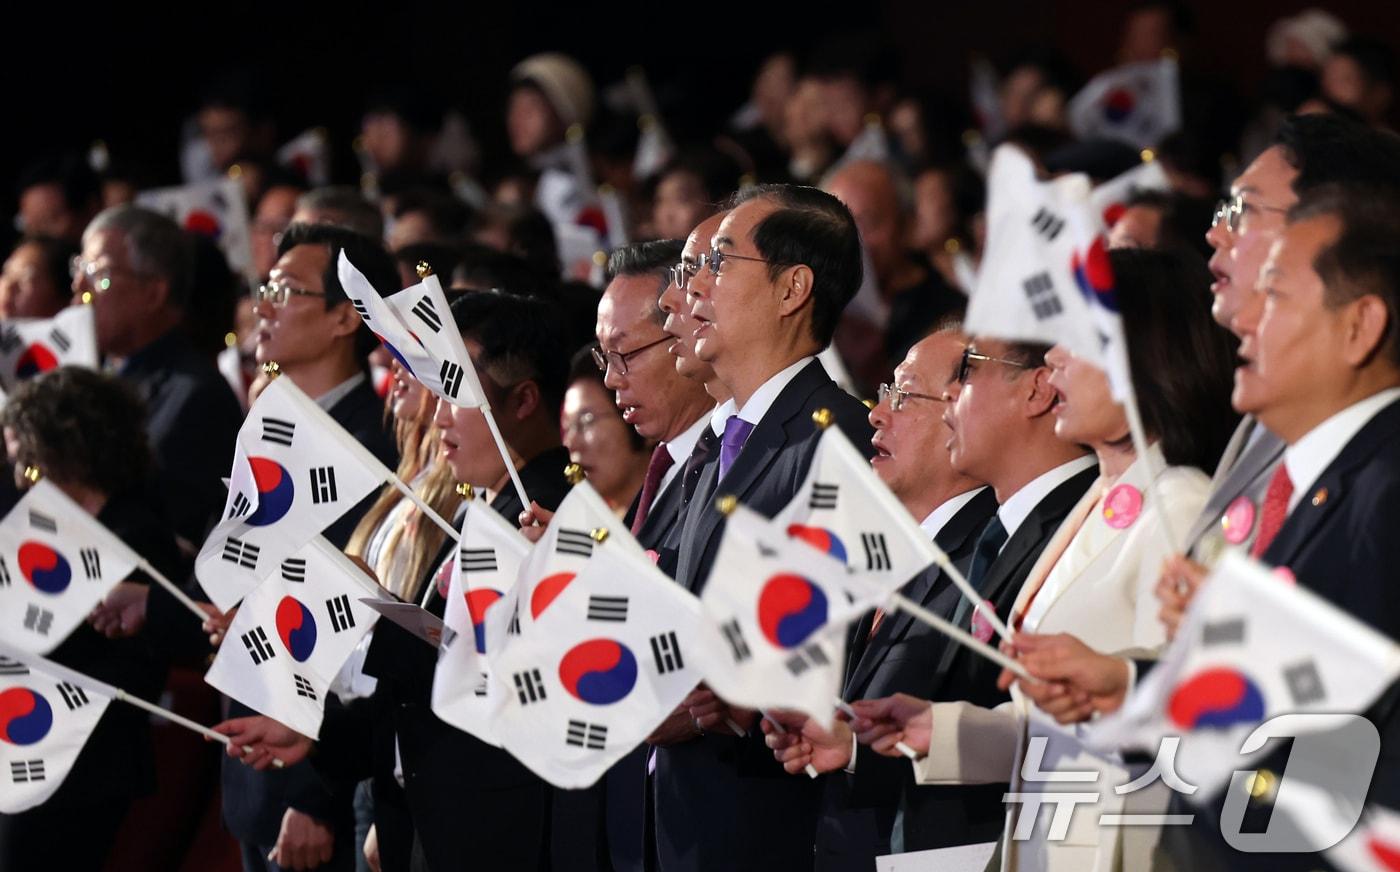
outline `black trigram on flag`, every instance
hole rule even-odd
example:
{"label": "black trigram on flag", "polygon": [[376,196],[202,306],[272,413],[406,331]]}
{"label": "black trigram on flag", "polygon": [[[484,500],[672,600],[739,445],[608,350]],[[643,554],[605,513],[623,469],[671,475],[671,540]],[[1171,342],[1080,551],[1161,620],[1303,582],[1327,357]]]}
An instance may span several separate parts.
{"label": "black trigram on flag", "polygon": [[866,555],[867,570],[874,571],[884,571],[892,568],[892,563],[890,559],[885,534],[877,532],[861,533],[861,539]]}
{"label": "black trigram on flag", "polygon": [[287,420],[269,417],[264,417],[262,421],[263,429],[262,437],[263,441],[279,444],[286,446],[291,446],[294,437],[295,423]]}
{"label": "black trigram on flag", "polygon": [[1034,313],[1040,321],[1060,314],[1064,311],[1062,305],[1054,290],[1054,284],[1047,272],[1040,272],[1023,281],[1023,286]]}
{"label": "black trigram on flag", "polygon": [[473,688],[473,695],[477,697],[485,697],[488,693],[489,679],[489,675],[482,671],[479,675],[478,681]]}
{"label": "black trigram on flag", "polygon": [[607,727],[600,724],[592,724],[574,720],[569,720],[568,725],[566,743],[571,746],[584,747],[594,750],[603,750],[605,746],[607,733]]}
{"label": "black trigram on flag", "polygon": [[1202,645],[1233,644],[1244,644],[1246,635],[1246,621],[1243,617],[1206,623],[1203,628]]}
{"label": "black trigram on flag", "polygon": [[71,683],[63,682],[57,686],[60,694],[69,711],[72,711],[87,705],[90,701],[84,689]]}
{"label": "black trigram on flag", "polygon": [[330,466],[311,468],[310,477],[313,504],[331,503],[336,502],[338,498],[334,468]]}
{"label": "black trigram on flag", "polygon": [[11,583],[11,578],[6,561],[3,556],[0,556],[0,587],[8,587]]}
{"label": "black trigram on flag", "polygon": [[55,616],[52,611],[31,604],[26,607],[26,612],[23,622],[23,627],[40,635],[48,635]]}
{"label": "black trigram on flag", "polygon": [[55,328],[49,333],[50,342],[62,352],[67,352],[71,347],[72,343],[68,336],[59,328]]}
{"label": "black trigram on flag", "polygon": [[303,558],[287,558],[281,565],[281,574],[284,579],[291,583],[304,583],[306,576],[306,569],[307,561]]}
{"label": "black trigram on flag", "polygon": [[649,641],[656,665],[657,673],[663,675],[684,668],[684,664],[676,633],[672,631],[657,636],[651,637]]}
{"label": "black trigram on flag", "polygon": [[628,597],[612,597],[596,595],[591,595],[589,599],[587,615],[588,620],[616,622],[623,622],[627,621],[628,603]]}
{"label": "black trigram on flag", "polygon": [[80,555],[86,577],[90,580],[101,580],[100,552],[95,548],[84,548],[80,550]]}
{"label": "black trigram on flag", "polygon": [[223,548],[222,556],[223,560],[251,570],[256,568],[260,547],[233,537],[228,537]]}
{"label": "black trigram on flag", "polygon": [[521,631],[519,616],[519,606],[517,602],[513,610],[507,629],[507,635],[520,635]]}
{"label": "black trigram on flag", "polygon": [[240,491],[235,496],[228,515],[230,519],[238,517],[242,517],[250,513],[252,507],[251,502],[244,493]]}
{"label": "black trigram on flag", "polygon": [[23,761],[13,761],[10,765],[12,782],[17,784],[42,781],[46,780],[44,760],[40,759]]}
{"label": "black trigram on flag", "polygon": [[334,631],[338,633],[354,627],[355,623],[348,595],[343,594],[324,601]]}
{"label": "black trigram on flag", "polygon": [[6,325],[2,332],[0,330],[0,351],[10,355],[24,343],[16,330],[11,325]]}
{"label": "black trigram on flag", "polygon": [[435,333],[440,332],[442,325],[442,319],[436,311],[432,300],[427,296],[423,296],[413,307],[411,311],[431,330]]}
{"label": "black trigram on flag", "polygon": [[795,678],[816,666],[826,666],[831,662],[819,644],[812,644],[804,648],[787,659],[784,663]]}
{"label": "black trigram on flag", "polygon": [[734,619],[721,626],[721,633],[730,646],[733,657],[737,664],[751,658],[752,653],[746,641],[738,620]]}
{"label": "black trigram on flag", "polygon": [[555,551],[562,554],[568,554],[587,558],[591,557],[593,546],[593,541],[588,531],[571,529],[559,529]]}
{"label": "black trigram on flag", "polygon": [[442,384],[443,393],[451,399],[457,399],[464,376],[464,371],[462,367],[451,361],[444,361],[440,369],[440,380]]}
{"label": "black trigram on flag", "polygon": [[366,324],[371,323],[371,316],[366,306],[360,300],[351,299],[352,305],[355,310]]}
{"label": "black trigram on flag", "polygon": [[1314,661],[1310,660],[1284,669],[1284,679],[1294,704],[1299,706],[1312,705],[1325,701],[1327,695],[1320,674]]}
{"label": "black trigram on flag", "polygon": [[293,674],[296,693],[299,696],[307,698],[314,702],[318,699],[317,695],[311,683],[301,675]]}
{"label": "black trigram on flag", "polygon": [[270,645],[262,627],[255,627],[254,629],[242,635],[241,639],[255,665],[260,665],[276,656],[276,652]]}
{"label": "black trigram on flag", "polygon": [[30,510],[29,515],[29,521],[32,528],[44,531],[51,534],[57,533],[57,525],[53,518],[35,510]]}
{"label": "black trigram on flag", "polygon": [[537,668],[513,674],[513,681],[521,704],[525,705],[545,699],[546,694],[541,675]]}
{"label": "black trigram on flag", "polygon": [[839,485],[818,483],[814,483],[809,503],[809,507],[814,510],[834,510],[837,504]]}
{"label": "black trigram on flag", "polygon": [[1037,232],[1052,243],[1064,228],[1066,221],[1042,206],[1031,219],[1031,223]]}
{"label": "black trigram on flag", "polygon": [[0,675],[24,675],[29,674],[29,670],[27,666],[20,662],[3,657],[0,657]]}
{"label": "black trigram on flag", "polygon": [[463,547],[458,552],[459,568],[464,572],[492,572],[499,569],[494,548],[485,548],[475,549]]}

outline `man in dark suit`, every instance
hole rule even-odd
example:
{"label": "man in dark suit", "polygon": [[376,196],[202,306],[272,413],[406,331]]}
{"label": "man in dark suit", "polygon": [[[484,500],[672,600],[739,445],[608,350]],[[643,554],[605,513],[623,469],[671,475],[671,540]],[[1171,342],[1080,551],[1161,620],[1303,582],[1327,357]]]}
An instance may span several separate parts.
{"label": "man in dark suit", "polygon": [[[947,444],[951,433],[943,419],[945,391],[958,366],[966,338],[954,330],[942,330],[915,343],[894,373],[893,384],[881,385],[880,400],[868,417],[875,429],[873,469],[933,540],[965,574],[978,536],[996,509],[994,492],[951,468]],[[766,742],[789,773],[800,776],[808,762],[824,774],[822,803],[816,838],[816,869],[864,871],[873,867],[877,856],[891,853],[891,837],[902,792],[913,783],[907,762],[885,758],[855,744],[850,728],[839,722],[831,733],[801,714],[775,714],[789,732],[769,731]],[[947,637],[903,612],[870,612],[855,627],[845,675],[843,699],[879,698],[899,692],[918,693],[926,687],[948,643]],[[904,595],[945,618],[950,618],[963,594],[936,565],[915,576],[904,587]]]}
{"label": "man in dark suit", "polygon": [[[968,581],[997,615],[1006,618],[1026,578],[1057,529],[1098,475],[1096,465],[1082,447],[1061,441],[1054,434],[1056,392],[1048,384],[1049,371],[1044,364],[1045,346],[977,338],[965,349],[949,397],[953,403],[945,418],[953,431],[949,454],[955,470],[991,485],[1000,507],[979,537],[967,573]],[[918,694],[905,693],[853,704],[859,716],[853,726],[866,745],[900,732],[906,745],[923,754],[929,746],[930,702],[966,702],[991,709],[1008,698],[995,685],[1000,668],[961,645],[946,644],[936,668]],[[1004,818],[1002,799],[1007,785],[905,786],[893,850],[913,851],[998,839]],[[973,604],[961,597],[953,612],[953,622],[988,641],[994,639],[974,617]]]}
{"label": "man in dark suit", "polygon": [[[814,356],[829,343],[839,316],[859,285],[861,274],[859,241],[852,217],[836,199],[816,189],[762,185],[745,193],[722,221],[698,270],[687,282],[697,356],[711,366],[733,395],[722,415],[726,421],[716,460],[703,468],[681,523],[675,580],[696,594],[702,590],[722,534],[723,517],[714,505],[716,495],[729,494],[769,517],[789,503],[807,472],[820,435],[810,416],[825,407],[856,446],[867,444],[871,434],[864,407],[832,382]],[[818,785],[786,777],[764,746],[752,712],[733,710],[702,688],[688,700],[697,729],[720,728],[695,740],[656,749],[654,813],[658,869],[810,869]],[[729,719],[749,730],[738,738],[721,725]]]}

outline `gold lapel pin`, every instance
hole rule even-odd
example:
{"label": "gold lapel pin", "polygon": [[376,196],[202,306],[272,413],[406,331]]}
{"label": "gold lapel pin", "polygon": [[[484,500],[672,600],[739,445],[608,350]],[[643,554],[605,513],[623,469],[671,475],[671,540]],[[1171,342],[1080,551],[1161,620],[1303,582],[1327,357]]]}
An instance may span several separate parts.
{"label": "gold lapel pin", "polygon": [[1322,506],[1328,499],[1328,489],[1324,487],[1318,489],[1312,497],[1311,504],[1315,507]]}

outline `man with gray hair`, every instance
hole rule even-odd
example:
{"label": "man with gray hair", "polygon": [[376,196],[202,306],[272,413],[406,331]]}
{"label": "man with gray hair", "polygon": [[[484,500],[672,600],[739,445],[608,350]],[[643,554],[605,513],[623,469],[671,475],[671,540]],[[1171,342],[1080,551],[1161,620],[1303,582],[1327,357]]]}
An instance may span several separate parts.
{"label": "man with gray hair", "polygon": [[73,263],[74,304],[94,306],[98,351],[112,368],[136,388],[148,408],[148,434],[157,466],[156,480],[169,524],[190,554],[202,540],[210,522],[221,509],[225,497],[220,478],[227,472],[242,415],[236,398],[211,361],[193,349],[180,327],[184,309],[192,294],[193,253],[190,240],[174,222],[157,212],[134,206],[117,206],[99,213],[83,232],[81,255]]}
{"label": "man with gray hair", "polygon": [[328,224],[345,228],[378,241],[383,241],[385,232],[384,218],[379,209],[362,195],[360,191],[350,186],[330,186],[316,189],[301,195],[297,200],[291,223],[318,224]]}

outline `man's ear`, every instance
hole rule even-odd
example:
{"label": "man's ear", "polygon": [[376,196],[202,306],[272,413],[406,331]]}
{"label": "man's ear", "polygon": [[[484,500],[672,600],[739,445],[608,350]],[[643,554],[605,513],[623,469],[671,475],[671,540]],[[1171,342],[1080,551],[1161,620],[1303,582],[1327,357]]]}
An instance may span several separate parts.
{"label": "man's ear", "polygon": [[1354,367],[1362,367],[1382,350],[1387,341],[1395,341],[1389,310],[1385,303],[1375,295],[1367,294],[1352,302],[1347,308],[1342,352],[1347,364]]}
{"label": "man's ear", "polygon": [[805,265],[797,265],[784,270],[779,277],[779,315],[787,316],[801,309],[811,297],[814,274],[811,268]]}
{"label": "man's ear", "polygon": [[1050,369],[1042,366],[1030,371],[1029,378],[1023,379],[1024,401],[1027,417],[1032,418],[1040,417],[1051,412],[1058,400],[1058,393],[1049,385]]}
{"label": "man's ear", "polygon": [[144,294],[142,304],[147,312],[154,313],[160,312],[169,303],[171,290],[169,280],[162,277],[153,277],[148,280],[148,293]]}
{"label": "man's ear", "polygon": [[331,323],[332,337],[337,338],[348,336],[354,336],[363,323],[362,319],[347,299],[333,305],[329,311],[332,316]]}
{"label": "man's ear", "polygon": [[537,384],[532,380],[526,380],[514,386],[511,390],[508,402],[511,417],[516,421],[524,421],[534,414],[543,405],[543,397]]}

